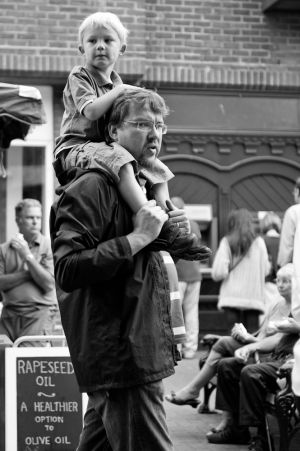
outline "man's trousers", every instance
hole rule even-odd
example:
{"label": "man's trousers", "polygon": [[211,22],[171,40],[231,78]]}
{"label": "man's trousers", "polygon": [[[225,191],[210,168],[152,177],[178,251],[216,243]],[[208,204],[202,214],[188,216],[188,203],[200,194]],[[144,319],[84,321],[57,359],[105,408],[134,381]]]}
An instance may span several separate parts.
{"label": "man's trousers", "polygon": [[146,384],[135,387],[120,389],[100,390],[89,394],[89,399],[84,421],[84,426],[77,451],[173,451],[173,446],[168,431],[163,403],[163,386],[162,381]]}

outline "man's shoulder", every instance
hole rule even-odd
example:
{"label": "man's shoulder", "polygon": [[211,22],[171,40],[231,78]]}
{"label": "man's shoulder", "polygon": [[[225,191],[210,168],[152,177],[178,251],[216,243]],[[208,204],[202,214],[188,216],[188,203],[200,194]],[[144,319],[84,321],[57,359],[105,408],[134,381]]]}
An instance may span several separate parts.
{"label": "man's shoulder", "polygon": [[50,238],[47,236],[41,233],[38,236],[37,242],[40,244],[49,244],[50,242]]}
{"label": "man's shoulder", "polygon": [[68,185],[64,190],[66,193],[70,193],[74,191],[77,192],[83,193],[82,189],[87,190],[93,190],[100,186],[102,190],[105,186],[106,189],[112,187],[116,188],[115,183],[108,173],[99,169],[89,169],[85,170],[76,171],[76,173],[74,178]]}

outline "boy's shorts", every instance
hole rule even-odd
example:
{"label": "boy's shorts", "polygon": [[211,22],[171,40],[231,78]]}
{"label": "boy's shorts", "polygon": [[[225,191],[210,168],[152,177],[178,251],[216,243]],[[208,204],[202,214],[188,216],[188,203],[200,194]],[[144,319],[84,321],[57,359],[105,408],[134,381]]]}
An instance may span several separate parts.
{"label": "boy's shorts", "polygon": [[65,160],[66,168],[76,167],[80,167],[84,169],[89,169],[100,168],[108,173],[112,176],[116,183],[120,182],[119,175],[120,169],[126,164],[130,163],[133,165],[135,173],[139,170],[150,183],[152,185],[169,181],[174,176],[167,166],[158,159],[156,159],[155,164],[150,168],[138,167],[138,164],[132,155],[123,147],[116,143],[107,144],[104,142],[89,142],[77,145],[72,148],[68,153]]}

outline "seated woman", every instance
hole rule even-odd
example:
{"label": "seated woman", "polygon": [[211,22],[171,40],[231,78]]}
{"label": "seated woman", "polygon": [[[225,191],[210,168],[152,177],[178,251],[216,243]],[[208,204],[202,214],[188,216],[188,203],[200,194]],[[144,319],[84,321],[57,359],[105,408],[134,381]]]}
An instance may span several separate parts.
{"label": "seated woman", "polygon": [[[204,387],[217,372],[218,362],[224,357],[229,357],[234,356],[235,351],[246,344],[259,341],[265,337],[274,333],[276,329],[274,326],[275,323],[284,319],[290,314],[291,308],[291,283],[293,271],[293,264],[287,264],[277,271],[277,277],[276,282],[281,297],[277,304],[271,306],[257,334],[251,335],[243,328],[238,324],[233,327],[231,336],[225,336],[220,338],[213,347],[203,367],[192,381],[176,393],[172,391],[171,393],[165,396],[165,400],[177,405],[190,405],[195,408],[201,402],[198,398],[200,389]],[[218,428],[222,428],[222,423]]]}
{"label": "seated woman", "polygon": [[[251,439],[248,450],[259,451],[268,451],[268,437],[265,420],[265,405],[267,392],[272,393],[278,392],[279,387],[277,383],[278,369],[292,357],[294,344],[299,339],[300,325],[294,318],[290,317],[276,323],[274,335],[266,337],[258,342],[248,344],[237,349],[234,357],[224,358],[219,362],[216,401],[216,408],[226,412],[226,420],[221,430],[212,430],[207,433],[207,438],[210,443],[225,444],[246,444]],[[252,358],[256,352],[263,353],[261,361],[257,363]]]}

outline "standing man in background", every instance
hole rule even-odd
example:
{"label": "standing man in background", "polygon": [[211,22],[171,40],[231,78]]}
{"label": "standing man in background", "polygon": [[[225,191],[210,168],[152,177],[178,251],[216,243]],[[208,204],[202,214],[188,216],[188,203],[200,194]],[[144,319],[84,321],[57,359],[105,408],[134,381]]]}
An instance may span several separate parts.
{"label": "standing man in background", "polygon": [[[54,313],[57,309],[57,303],[55,289],[53,262],[50,240],[41,234],[42,208],[40,202],[34,199],[24,199],[16,205],[15,210],[19,233],[9,241],[0,245],[0,287],[3,303],[3,307],[0,322],[0,334],[6,335],[13,343],[18,337],[29,335],[46,335],[51,334],[53,327],[53,319]],[[24,342],[23,346],[42,346],[39,342],[32,343]]]}
{"label": "standing man in background", "polygon": [[[176,262],[176,267],[178,275],[180,295],[181,299],[186,331],[186,341],[182,347],[182,357],[188,359],[193,359],[198,348],[199,320],[199,314],[198,307],[202,275],[200,271],[200,261],[187,261],[181,259]],[[199,226],[196,221],[190,220],[191,231],[201,240],[201,234]],[[171,200],[176,207],[180,209],[184,209],[184,200],[180,197],[173,197]]]}

